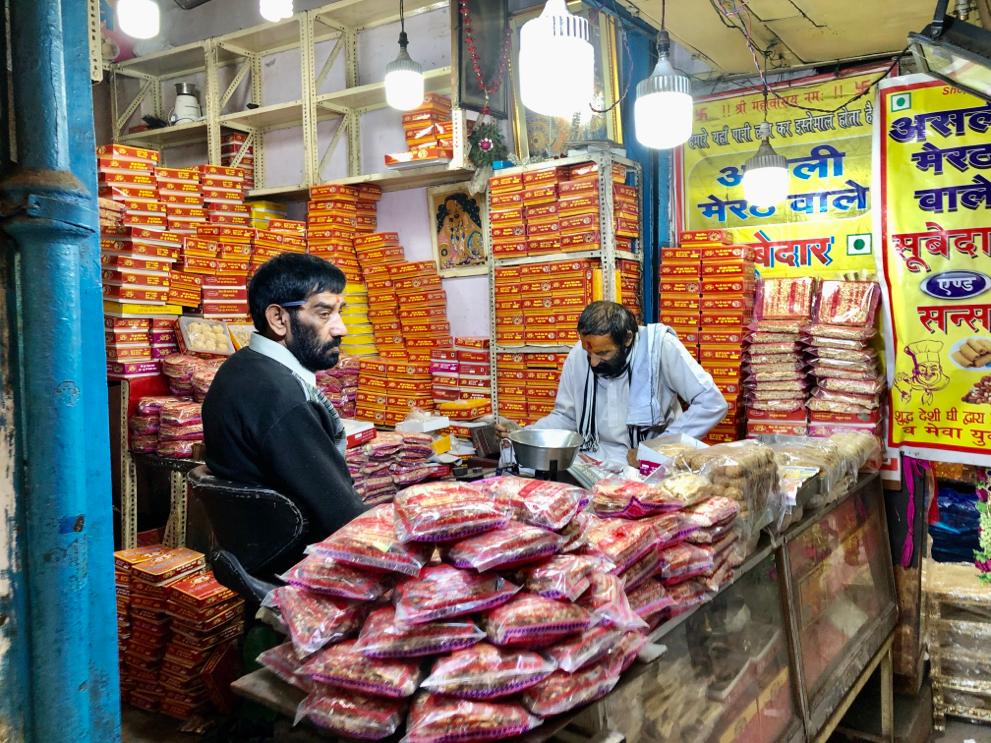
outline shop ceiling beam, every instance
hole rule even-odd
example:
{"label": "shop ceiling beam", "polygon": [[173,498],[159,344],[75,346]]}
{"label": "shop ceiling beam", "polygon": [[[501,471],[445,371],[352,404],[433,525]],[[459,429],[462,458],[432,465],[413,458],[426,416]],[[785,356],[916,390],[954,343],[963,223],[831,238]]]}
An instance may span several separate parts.
{"label": "shop ceiling beam", "polygon": [[242,62],[239,66],[236,74],[222,96],[220,102],[220,108],[223,109],[230,100],[233,95],[247,77],[251,71],[252,63],[250,59]]}
{"label": "shop ceiling beam", "polygon": [[[13,239],[18,261],[16,275],[19,385],[15,394],[23,448],[17,497],[21,503],[28,613],[20,640],[28,643],[31,673],[27,683],[31,739],[50,743],[116,740],[114,731],[94,731],[91,665],[89,542],[92,525],[88,508],[88,439],[99,422],[87,420],[87,405],[95,380],[88,379],[83,343],[81,281],[89,274],[81,269],[81,255],[95,235],[95,197],[72,172],[69,101],[90,93],[88,80],[84,90],[68,89],[67,62],[78,62],[74,53],[86,41],[86,18],[75,18],[82,33],[64,39],[61,0],[9,3],[14,115],[18,146],[18,170],[0,184],[4,231]],[[83,61],[80,69],[88,79],[89,67]],[[114,653],[113,639],[105,652]]]}

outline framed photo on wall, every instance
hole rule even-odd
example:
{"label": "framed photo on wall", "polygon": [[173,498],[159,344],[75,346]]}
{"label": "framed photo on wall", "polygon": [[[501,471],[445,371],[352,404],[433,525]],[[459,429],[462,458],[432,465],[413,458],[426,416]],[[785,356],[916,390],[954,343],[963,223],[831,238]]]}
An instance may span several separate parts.
{"label": "framed photo on wall", "polygon": [[[568,2],[569,11],[589,20],[590,40],[595,51],[595,93],[592,105],[604,113],[596,113],[590,106],[569,119],[546,116],[529,111],[521,102],[518,65],[512,66],[513,106],[513,129],[516,153],[522,161],[544,159],[566,155],[570,148],[584,146],[590,143],[603,143],[624,144],[620,106],[605,111],[617,101],[620,94],[618,49],[621,31],[612,15],[581,4]],[[513,16],[513,59],[518,59],[521,26],[541,11],[539,7]]]}
{"label": "framed photo on wall", "polygon": [[431,231],[434,254],[440,276],[445,277],[478,275],[487,273],[487,256],[485,251],[484,224],[485,194],[469,194],[467,183],[433,187],[427,190],[428,207],[431,220]]}
{"label": "framed photo on wall", "polygon": [[[483,78],[487,85],[491,84],[500,67],[500,60],[510,19],[507,0],[466,0],[471,23],[471,30]],[[456,106],[481,113],[486,104],[486,97],[479,85],[465,35],[464,23],[459,0],[451,0],[451,10],[458,74],[458,86]],[[497,92],[488,99],[490,114],[495,118],[508,119],[510,107],[510,81],[507,74]]]}

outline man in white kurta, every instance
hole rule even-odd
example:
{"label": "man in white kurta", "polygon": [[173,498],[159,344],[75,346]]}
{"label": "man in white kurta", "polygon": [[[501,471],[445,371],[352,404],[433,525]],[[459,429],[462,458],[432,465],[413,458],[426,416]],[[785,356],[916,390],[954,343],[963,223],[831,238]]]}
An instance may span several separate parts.
{"label": "man in white kurta", "polygon": [[683,433],[701,440],[726,414],[728,405],[710,375],[697,363],[671,329],[661,323],[638,327],[632,314],[618,303],[596,302],[587,307],[580,318],[578,328],[580,340],[570,352],[563,368],[553,412],[535,423],[532,428],[573,430],[585,438],[582,450],[601,460],[627,462],[641,441],[664,434]]}

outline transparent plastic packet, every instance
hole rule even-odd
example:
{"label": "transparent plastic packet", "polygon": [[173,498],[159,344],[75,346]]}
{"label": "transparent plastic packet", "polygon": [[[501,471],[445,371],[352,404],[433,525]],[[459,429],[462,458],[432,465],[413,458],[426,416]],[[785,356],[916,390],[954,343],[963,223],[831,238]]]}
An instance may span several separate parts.
{"label": "transparent plastic packet", "polygon": [[541,718],[534,716],[517,703],[472,701],[431,694],[423,693],[414,700],[407,722],[406,734],[400,743],[461,743],[465,741],[484,741],[508,738],[521,735],[538,727],[542,722]]}
{"label": "transparent plastic packet", "polygon": [[611,672],[618,676],[628,670],[638,657],[642,649],[646,646],[648,639],[643,633],[630,631],[624,634],[620,641],[613,649],[610,654],[611,666]]}
{"label": "transparent plastic packet", "polygon": [[839,393],[850,393],[859,395],[874,396],[878,395],[885,389],[885,385],[883,381],[879,379],[865,380],[859,380],[827,377],[820,380],[818,384],[819,388],[832,392]]}
{"label": "transparent plastic packet", "polygon": [[649,520],[602,519],[590,515],[588,528],[585,535],[586,544],[584,549],[587,554],[603,556],[615,566],[613,573],[619,574],[642,557],[647,552],[656,548],[656,534]]}
{"label": "transparent plastic packet", "polygon": [[509,516],[497,504],[493,496],[479,489],[454,482],[432,482],[412,486],[397,493],[394,504],[396,517],[396,533],[403,542],[442,542],[455,541],[503,527],[509,522]]}
{"label": "transparent plastic packet", "polygon": [[754,309],[754,317],[758,322],[769,321],[806,321],[810,318],[818,280],[812,277],[798,277],[796,278],[764,279],[758,281]]}
{"label": "transparent plastic packet", "polygon": [[202,422],[202,407],[200,403],[190,400],[183,400],[175,399],[168,402],[163,403],[159,412],[160,421],[163,426],[180,426]]}
{"label": "transparent plastic packet", "polygon": [[131,452],[136,453],[157,453],[159,440],[157,433],[146,435],[135,435],[132,433],[129,437],[129,447]]}
{"label": "transparent plastic packet", "polygon": [[402,624],[422,624],[488,610],[504,604],[521,590],[519,586],[494,573],[482,574],[442,564],[429,566],[423,569],[417,578],[408,580],[398,585],[395,592],[396,620]]}
{"label": "transparent plastic packet", "polygon": [[686,510],[681,514],[686,524],[702,528],[709,528],[731,522],[736,518],[740,510],[739,504],[736,500],[722,496],[714,496]]}
{"label": "transparent plastic packet", "polygon": [[200,444],[202,439],[200,438],[181,440],[163,440],[159,439],[156,449],[156,453],[162,457],[180,459],[191,459],[194,454],[195,447]]}
{"label": "transparent plastic packet", "polygon": [[315,554],[310,554],[278,578],[285,583],[306,589],[310,592],[358,601],[375,601],[391,590],[394,580],[387,575],[371,573]]}
{"label": "transparent plastic packet", "polygon": [[595,564],[589,558],[570,554],[555,556],[541,565],[526,568],[520,571],[520,578],[524,588],[531,593],[556,600],[576,601],[590,586],[589,576]]}
{"label": "transparent plastic packet", "polygon": [[493,495],[498,505],[514,518],[525,523],[554,531],[560,531],[570,524],[575,517],[587,507],[592,495],[582,488],[566,484],[512,476],[499,476],[478,481],[473,484],[478,489]]}
{"label": "transparent plastic packet", "polygon": [[708,590],[699,579],[693,579],[668,588],[668,593],[672,601],[672,615],[680,614],[708,600]]}
{"label": "transparent plastic packet", "polygon": [[853,405],[868,410],[874,410],[880,407],[881,402],[878,395],[865,395],[848,392],[840,392],[819,387],[812,394],[813,399],[821,400],[827,402],[833,402]]}
{"label": "transparent plastic packet", "polygon": [[630,605],[634,612],[648,623],[657,614],[673,605],[673,602],[661,582],[654,578],[650,578],[635,589],[627,592]]}
{"label": "transparent plastic packet", "polygon": [[807,404],[808,410],[813,412],[828,413],[836,413],[850,415],[864,415],[872,413],[872,409],[865,408],[858,404],[849,402],[840,402],[833,400],[828,400],[817,397],[813,397]]}
{"label": "transparent plastic packet", "polygon": [[846,361],[857,362],[863,364],[877,364],[878,356],[876,350],[872,348],[860,350],[855,350],[821,347],[815,347],[811,352],[813,362],[817,359],[820,361]]}
{"label": "transparent plastic packet", "polygon": [[614,646],[623,637],[623,630],[606,625],[601,625],[588,629],[580,635],[563,641],[545,649],[543,653],[555,663],[558,668],[568,673],[573,673],[606,657]]}
{"label": "transparent plastic packet", "polygon": [[295,652],[291,642],[285,642],[261,653],[256,659],[258,663],[276,675],[279,679],[308,693],[314,689],[314,683],[308,678],[297,674],[302,662]]}
{"label": "transparent plastic packet", "polygon": [[139,436],[146,436],[155,435],[156,439],[161,426],[159,417],[156,415],[146,415],[144,416],[132,416],[128,421],[128,429],[129,433],[132,437]]}
{"label": "transparent plastic packet", "polygon": [[654,529],[656,539],[655,550],[659,552],[671,546],[682,542],[692,534],[698,527],[686,519],[683,511],[662,514],[645,519]]}
{"label": "transparent plastic packet", "polygon": [[701,547],[690,543],[683,543],[659,552],[660,559],[656,575],[664,582],[665,586],[674,585],[696,577],[711,574],[715,568],[712,552]]}
{"label": "transparent plastic packet", "polygon": [[770,366],[775,366],[788,365],[793,363],[795,359],[795,351],[784,352],[757,350],[752,349],[747,358],[747,363],[753,368],[760,368]]}
{"label": "transparent plastic packet", "polygon": [[639,560],[628,568],[619,576],[623,583],[624,590],[628,592],[634,589],[641,584],[656,572],[659,562],[659,553],[656,549],[648,552]]}
{"label": "transparent plastic packet", "polygon": [[734,535],[734,532],[736,524],[734,520],[730,522],[706,528],[699,528],[688,538],[688,542],[695,545],[714,545],[721,542],[729,535]]}
{"label": "transparent plastic packet", "polygon": [[824,280],[820,285],[813,308],[812,318],[813,323],[831,325],[850,326],[856,328],[873,327],[881,294],[879,285],[872,281]]}
{"label": "transparent plastic packet", "polygon": [[364,655],[371,658],[413,658],[448,653],[470,647],[485,638],[485,633],[468,618],[449,621],[440,621],[410,626],[397,622],[394,607],[383,607],[372,612],[361,629],[355,648]]}
{"label": "transparent plastic packet", "polygon": [[320,650],[305,661],[298,672],[320,683],[375,696],[399,699],[411,697],[420,685],[423,677],[419,662],[394,659],[374,659],[364,656],[355,648],[356,640],[347,640]]}
{"label": "transparent plastic packet", "polygon": [[162,406],[175,400],[175,398],[168,396],[146,396],[139,398],[136,408],[136,415],[141,416],[159,416]]}
{"label": "transparent plastic packet", "polygon": [[403,722],[407,706],[405,701],[368,696],[318,685],[297,707],[294,723],[298,725],[303,719],[307,719],[314,725],[341,737],[363,740],[379,740],[392,736]]}
{"label": "transparent plastic packet", "polygon": [[614,478],[605,479],[596,483],[593,489],[593,507],[599,516],[637,519],[656,514],[681,509],[701,501],[710,496],[709,488],[710,484],[705,478],[689,473],[679,473],[655,479],[649,477],[643,481]]}
{"label": "transparent plastic packet", "polygon": [[550,717],[561,714],[606,695],[614,688],[619,679],[618,664],[608,657],[603,660],[575,673],[557,671],[540,683],[524,692],[521,699],[523,705],[533,713],[541,717]]}
{"label": "transparent plastic packet", "polygon": [[399,453],[403,445],[403,437],[401,433],[386,431],[379,431],[373,440],[363,446],[364,454],[370,459],[377,460],[389,459]]}
{"label": "transparent plastic packet", "polygon": [[794,359],[796,355],[801,352],[801,344],[797,341],[789,341],[787,342],[757,342],[750,345],[748,358],[750,364],[756,364],[755,357],[762,357],[771,356],[777,359],[774,363],[788,363]]}
{"label": "transparent plastic packet", "polygon": [[526,650],[498,648],[484,642],[436,660],[421,686],[431,692],[464,699],[481,700],[491,700],[515,694],[538,683],[551,674],[558,667],[555,662],[535,652]]}
{"label": "transparent plastic packet", "polygon": [[562,539],[555,533],[542,528],[525,524],[511,520],[505,527],[460,541],[446,548],[444,552],[444,559],[456,567],[464,569],[471,568],[481,572],[492,570],[506,570],[545,559],[555,554],[559,548]]}
{"label": "transparent plastic packet", "polygon": [[483,619],[483,626],[491,643],[504,647],[522,646],[527,647],[540,647],[552,644],[564,637],[588,629],[592,620],[590,614],[581,606],[553,600],[523,592],[504,604],[487,612]]}
{"label": "transparent plastic packet", "polygon": [[883,381],[880,371],[874,364],[865,365],[861,364],[853,364],[849,366],[837,366],[831,363],[817,363],[812,366],[811,371],[816,379],[842,379],[860,381],[868,384],[872,384]]}
{"label": "transparent plastic packet", "polygon": [[849,340],[864,342],[869,341],[877,335],[876,327],[835,325],[819,323],[812,323],[803,330],[809,335],[815,337]]}
{"label": "transparent plastic packet", "polygon": [[634,612],[629,603],[623,580],[618,576],[595,571],[590,577],[591,587],[578,601],[578,605],[588,611],[591,618],[591,626],[606,625],[623,630],[646,630],[646,623]]}
{"label": "transparent plastic packet", "polygon": [[367,610],[365,605],[328,596],[321,596],[293,586],[282,586],[270,591],[262,603],[263,607],[277,609],[282,622],[286,627],[295,652],[301,657],[309,656],[330,643],[337,643],[358,632]]}
{"label": "transparent plastic packet", "polygon": [[855,481],[861,471],[872,474],[879,472],[883,458],[883,452],[879,439],[870,433],[850,430],[832,435],[829,439],[830,443],[837,447],[841,457],[850,463],[850,474]]}
{"label": "transparent plastic packet", "polygon": [[353,520],[321,542],[307,547],[307,553],[329,557],[342,563],[368,569],[392,572],[413,576],[417,575],[429,559],[432,549],[429,545],[404,544],[396,534],[394,505],[390,504],[376,506]]}
{"label": "transparent plastic packet", "polygon": [[862,351],[870,348],[870,341],[863,341],[848,339],[840,339],[821,336],[810,336],[808,344],[812,349],[823,348],[828,348],[844,350]]}
{"label": "transparent plastic packet", "polygon": [[783,436],[764,436],[761,440],[774,450],[775,460],[780,468],[789,467],[816,467],[820,473],[821,490],[831,492],[841,487],[848,472],[838,447],[827,440],[805,437]]}

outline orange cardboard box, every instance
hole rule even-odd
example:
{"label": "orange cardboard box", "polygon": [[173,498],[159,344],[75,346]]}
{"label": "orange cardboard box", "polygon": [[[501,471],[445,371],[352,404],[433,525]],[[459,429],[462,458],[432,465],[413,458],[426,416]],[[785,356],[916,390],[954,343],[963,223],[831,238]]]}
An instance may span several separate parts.
{"label": "orange cardboard box", "polygon": [[527,255],[528,249],[528,244],[525,240],[521,241],[517,240],[505,241],[501,240],[492,242],[492,252],[494,257],[498,259],[505,259],[523,257]]}
{"label": "orange cardboard box", "polygon": [[574,327],[567,329],[562,328],[546,329],[531,329],[528,325],[524,337],[527,344],[541,345],[564,344],[574,343],[577,338],[577,331]]}
{"label": "orange cardboard box", "polygon": [[101,277],[104,284],[120,286],[147,287],[153,288],[158,287],[168,288],[170,281],[170,272],[144,273],[136,273],[128,271],[108,270],[101,271]]}
{"label": "orange cardboard box", "polygon": [[130,203],[141,202],[152,204],[158,204],[158,192],[154,187],[150,188],[138,185],[115,185],[111,186],[100,186],[98,196],[116,201],[126,201]]}
{"label": "orange cardboard box", "polygon": [[586,214],[593,214],[598,215],[599,209],[599,202],[597,196],[582,196],[559,202],[559,214],[562,218],[566,216],[574,216]]}
{"label": "orange cardboard box", "polygon": [[583,310],[586,305],[582,297],[569,296],[561,297],[548,297],[530,297],[522,300],[522,306],[525,312],[556,311],[566,311]]}
{"label": "orange cardboard box", "polygon": [[698,313],[701,301],[699,295],[692,295],[688,294],[684,295],[669,293],[662,296],[660,300],[660,308],[662,312],[689,313]]}
{"label": "orange cardboard box", "polygon": [[728,230],[724,230],[712,229],[714,230],[690,231],[681,231],[678,242],[682,245],[729,245],[733,243],[733,239],[731,234]]}
{"label": "orange cardboard box", "polygon": [[589,231],[569,234],[563,234],[560,239],[561,249],[565,252],[598,250],[600,246],[600,236],[598,231]]}
{"label": "orange cardboard box", "polygon": [[559,191],[562,201],[566,201],[578,198],[598,198],[598,184],[596,180],[581,180],[577,181],[568,181],[560,184]]}
{"label": "orange cardboard box", "polygon": [[700,337],[700,343],[707,345],[713,345],[717,346],[728,345],[738,345],[742,343],[746,337],[746,333],[741,330],[710,330],[706,329],[701,332]]}
{"label": "orange cardboard box", "polygon": [[424,277],[437,276],[436,264],[431,260],[427,261],[421,261],[394,263],[388,267],[389,273],[393,280],[410,279],[419,276]]}
{"label": "orange cardboard box", "polygon": [[713,279],[718,279],[722,280],[729,279],[751,279],[753,276],[753,269],[748,265],[741,262],[729,263],[707,263],[703,262],[701,272],[702,280]]}
{"label": "orange cardboard box", "polygon": [[521,207],[490,213],[490,220],[493,225],[500,226],[511,226],[524,223],[524,212],[522,207]]}
{"label": "orange cardboard box", "polygon": [[122,255],[114,255],[103,253],[101,255],[101,267],[113,270],[130,270],[160,272],[169,272],[172,266],[172,262],[168,261],[160,261],[152,259],[145,260],[139,257],[134,257]]}
{"label": "orange cardboard box", "polygon": [[753,303],[751,298],[728,296],[730,295],[716,295],[712,296],[706,296],[702,299],[701,306],[702,310],[708,312],[733,312],[752,311]]}
{"label": "orange cardboard box", "polygon": [[501,211],[518,209],[523,207],[523,192],[520,190],[515,192],[494,194],[490,196],[490,211],[493,216]]}
{"label": "orange cardboard box", "polygon": [[556,253],[561,251],[561,243],[558,237],[535,236],[527,238],[527,244],[528,252],[535,255]]}
{"label": "orange cardboard box", "polygon": [[743,350],[741,346],[737,345],[700,345],[700,356],[703,362],[724,363],[730,363],[738,366],[742,360],[743,356]]}
{"label": "orange cardboard box", "polygon": [[543,185],[524,189],[524,203],[528,206],[534,206],[553,203],[558,199],[557,184]]}
{"label": "orange cardboard box", "polygon": [[683,263],[671,262],[662,262],[660,269],[660,274],[662,278],[662,284],[666,280],[685,282],[691,279],[698,279],[700,275],[700,267],[698,263]]}
{"label": "orange cardboard box", "polygon": [[156,189],[158,184],[154,176],[142,172],[132,171],[127,172],[113,173],[101,172],[98,176],[98,185],[101,187],[116,187],[120,186],[131,187],[142,187]]}
{"label": "orange cardboard box", "polygon": [[515,192],[519,192],[523,190],[523,179],[522,174],[518,174],[495,176],[489,179],[489,185],[490,193],[494,195]]}
{"label": "orange cardboard box", "polygon": [[554,183],[556,184],[559,179],[558,168],[542,168],[537,170],[527,171],[522,174],[524,187],[529,187]]}
{"label": "orange cardboard box", "polygon": [[559,209],[556,203],[550,204],[538,205],[534,206],[530,205],[525,206],[523,210],[527,223],[557,222]]}
{"label": "orange cardboard box", "polygon": [[739,296],[753,296],[755,285],[752,278],[733,278],[729,279],[713,278],[705,278],[703,282],[703,291],[706,296],[710,296],[716,294],[729,294]]}
{"label": "orange cardboard box", "polygon": [[706,261],[717,261],[728,262],[739,261],[752,263],[754,259],[753,249],[748,246],[733,245],[729,246],[704,246],[699,249],[703,260]]}
{"label": "orange cardboard box", "polygon": [[718,312],[708,311],[701,312],[701,327],[709,329],[725,328],[732,329],[742,329],[750,322],[751,314],[749,310],[742,311],[722,311]]}
{"label": "orange cardboard box", "polygon": [[521,276],[526,278],[543,277],[569,278],[574,277],[591,277],[593,270],[598,263],[590,260],[572,259],[545,262],[521,266]]}
{"label": "orange cardboard box", "polygon": [[598,230],[599,226],[598,214],[584,214],[579,216],[561,217],[560,222],[562,232],[569,233],[591,230]]}
{"label": "orange cardboard box", "polygon": [[537,237],[548,238],[556,236],[560,231],[560,226],[558,221],[551,221],[539,223],[527,223],[527,237]]}
{"label": "orange cardboard box", "polygon": [[103,285],[103,296],[109,299],[113,299],[126,302],[165,304],[168,296],[168,288],[150,289],[134,289],[126,287]]}
{"label": "orange cardboard box", "polygon": [[697,328],[699,324],[699,316],[697,312],[673,311],[667,311],[662,306],[659,316],[661,323],[677,328]]}
{"label": "orange cardboard box", "polygon": [[526,236],[526,228],[522,225],[515,225],[513,226],[493,226],[490,231],[493,239],[518,239]]}
{"label": "orange cardboard box", "polygon": [[132,173],[153,176],[153,165],[144,161],[123,160],[119,158],[102,156],[97,159],[98,172],[101,176],[105,175],[128,174]]}
{"label": "orange cardboard box", "polygon": [[623,184],[613,184],[614,199],[616,202],[639,203],[639,192],[636,186],[632,186]]}
{"label": "orange cardboard box", "polygon": [[676,262],[682,264],[693,263],[700,264],[701,260],[701,255],[698,248],[682,248],[670,247],[661,249],[661,260],[662,264],[668,262]]}
{"label": "orange cardboard box", "polygon": [[96,153],[99,158],[109,158],[129,162],[139,162],[157,165],[160,159],[160,153],[156,150],[133,147],[114,143],[105,145],[99,146]]}

